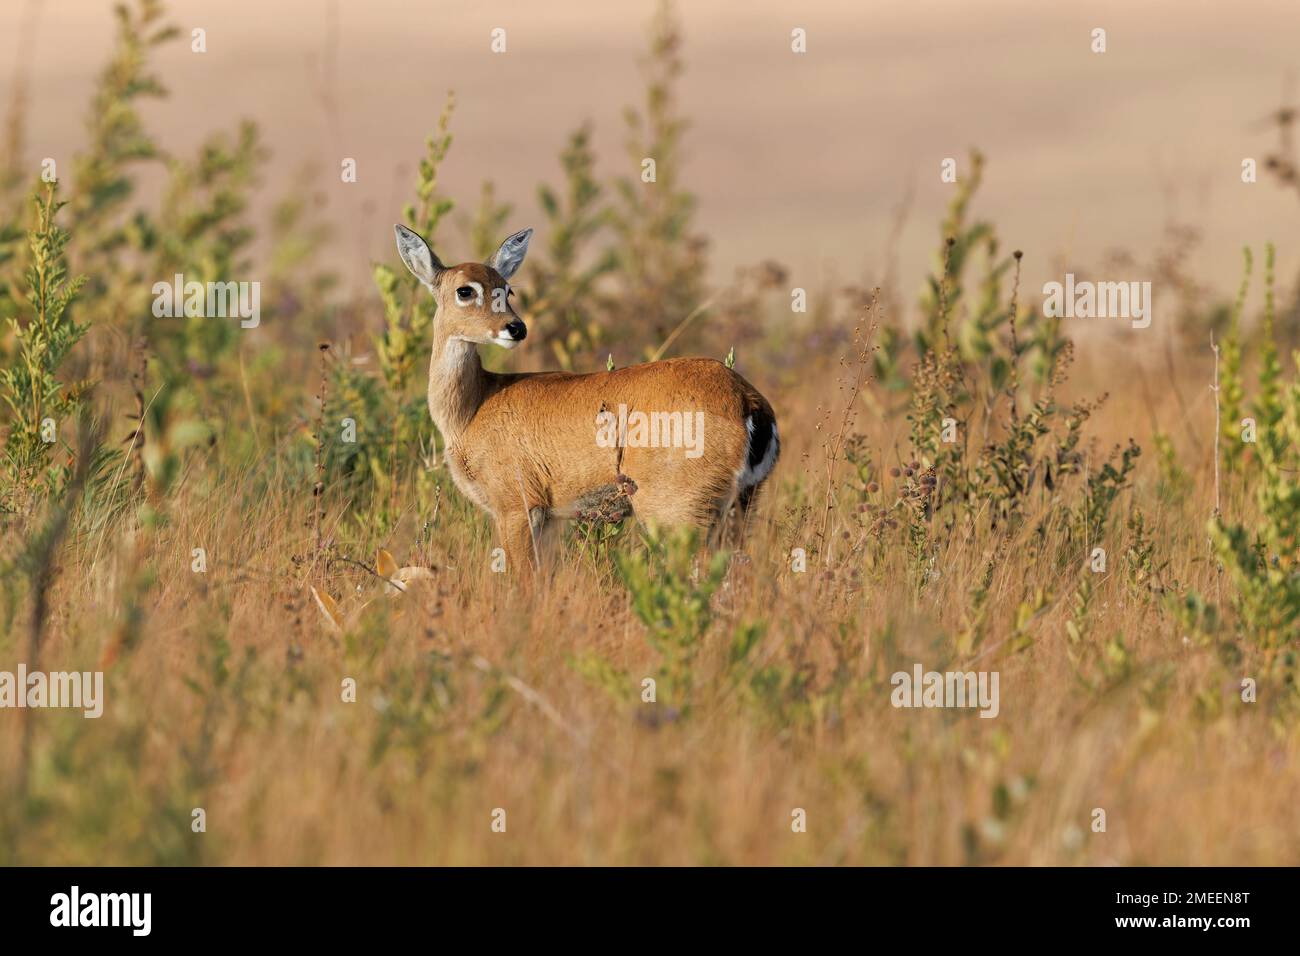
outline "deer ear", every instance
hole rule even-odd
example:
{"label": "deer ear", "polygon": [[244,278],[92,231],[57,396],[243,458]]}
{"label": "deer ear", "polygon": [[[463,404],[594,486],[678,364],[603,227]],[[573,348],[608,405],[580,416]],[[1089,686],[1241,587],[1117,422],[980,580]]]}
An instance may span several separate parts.
{"label": "deer ear", "polygon": [[376,564],[379,575],[386,579],[391,579],[398,573],[398,566],[395,560],[389,552],[383,549],[378,549],[376,556]]}
{"label": "deer ear", "polygon": [[531,227],[512,234],[501,245],[486,264],[492,267],[504,278],[508,280],[513,276],[523,262],[533,230]]}
{"label": "deer ear", "polygon": [[433,289],[440,273],[444,271],[444,267],[425,241],[419,234],[400,224],[395,224],[396,245],[403,262],[415,277],[428,288]]}

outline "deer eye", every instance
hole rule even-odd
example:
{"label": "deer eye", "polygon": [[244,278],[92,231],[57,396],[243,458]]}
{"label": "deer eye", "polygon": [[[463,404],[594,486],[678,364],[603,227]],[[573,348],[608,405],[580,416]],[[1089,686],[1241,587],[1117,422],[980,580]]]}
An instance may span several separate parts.
{"label": "deer eye", "polygon": [[456,293],[458,298],[463,301],[468,301],[475,296],[475,289],[468,285],[457,288]]}

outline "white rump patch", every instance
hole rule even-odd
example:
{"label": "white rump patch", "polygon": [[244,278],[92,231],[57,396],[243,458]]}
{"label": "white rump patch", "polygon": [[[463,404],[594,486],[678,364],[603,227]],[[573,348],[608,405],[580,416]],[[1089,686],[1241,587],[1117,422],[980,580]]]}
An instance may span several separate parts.
{"label": "white rump patch", "polygon": [[742,467],[737,473],[738,485],[741,490],[760,484],[768,475],[774,466],[779,450],[779,440],[777,426],[773,421],[771,438],[762,458],[756,467],[750,468],[750,454],[754,433],[754,424],[752,415],[746,418],[747,440]]}

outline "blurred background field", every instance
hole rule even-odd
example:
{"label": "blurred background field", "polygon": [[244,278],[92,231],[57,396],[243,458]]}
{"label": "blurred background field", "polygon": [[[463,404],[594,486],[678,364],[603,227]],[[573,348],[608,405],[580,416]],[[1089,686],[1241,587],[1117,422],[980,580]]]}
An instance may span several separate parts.
{"label": "blurred background field", "polygon": [[[678,162],[696,197],[716,276],[771,256],[787,264],[805,287],[835,280],[881,282],[891,261],[910,293],[931,259],[934,224],[951,196],[936,174],[940,160],[979,146],[992,160],[982,197],[1007,233],[1034,251],[1025,278],[1036,289],[1065,262],[1094,263],[1118,247],[1136,254],[1160,244],[1170,220],[1201,231],[1189,268],[1224,291],[1235,283],[1238,248],[1291,227],[1293,210],[1270,192],[1241,186],[1241,158],[1265,156],[1277,143],[1267,114],[1296,97],[1292,36],[1300,13],[1289,0],[1242,0],[1227,12],[1217,4],[1160,0],[1046,5],[1018,0],[862,4],[809,0],[794,9],[779,0],[719,0],[680,7],[685,70],[677,87],[692,133]],[[321,167],[325,217],[341,235],[322,255],[352,283],[367,280],[369,259],[388,257],[390,210],[406,199],[415,160],[449,88],[457,91],[460,142],[443,167],[444,188],[464,204],[490,179],[523,223],[539,221],[534,185],[548,176],[572,129],[590,119],[600,175],[625,173],[622,112],[635,99],[651,4],[451,0],[413,10],[402,0],[302,0],[203,2],[182,0],[170,6],[177,27],[207,29],[208,51],[200,56],[183,41],[157,49],[153,57],[173,94],[143,107],[151,130],[165,148],[187,155],[213,130],[254,118],[273,153],[261,173],[265,202],[300,180],[304,162]],[[23,75],[30,100],[26,140],[32,156],[65,156],[84,145],[81,121],[114,38],[110,0],[15,0],[0,7],[0,35],[13,59],[0,73],[0,85]],[[341,189],[334,175],[340,155],[358,159],[358,182]],[[1088,33],[1100,25],[1108,30],[1108,52],[1092,54]],[[507,54],[490,53],[490,29],[507,28]],[[790,31],[807,30],[808,54],[790,53]],[[1289,276],[1300,262],[1296,251],[1282,247],[1280,261]],[[908,215],[897,230],[898,209],[909,194]]]}
{"label": "blurred background field", "polygon": [[[921,4],[890,13],[814,2],[795,15],[775,4],[449,5],[411,16],[406,5],[136,3],[10,3],[0,13],[12,59],[0,175],[0,669],[105,669],[105,714],[0,710],[0,862],[20,863],[1294,864],[1300,856],[1296,643],[1300,630],[1300,439],[1296,211],[1287,4],[1098,6],[1085,15],[1031,4]],[[627,526],[575,525],[553,576],[534,594],[491,568],[492,528],[446,475],[424,401],[432,307],[393,255],[390,224],[401,219],[430,237],[446,261],[485,256],[514,228],[539,230],[516,284],[531,333],[523,349],[483,357],[495,368],[592,370],[668,355],[728,356],[777,408],[784,454],[742,545],[702,565],[688,536]],[[1001,672],[1001,714],[892,709],[890,676],[914,665]],[[1040,287],[1068,270],[1089,279],[1152,281],[1154,324],[1044,317]],[[262,321],[152,317],[152,285],[179,272],[191,280],[261,282]],[[384,596],[377,550],[434,573],[401,597]],[[1090,53],[1088,33],[1106,26],[1109,52]],[[808,54],[789,52],[793,27],[808,29]],[[494,26],[507,27],[507,53],[489,52]],[[1259,182],[1241,182],[1242,158],[1258,159]],[[958,183],[938,180],[946,156],[958,159]],[[204,27],[208,53],[190,52],[192,28]],[[657,182],[639,180],[645,156],[656,158]],[[341,613],[332,627],[311,589]]]}

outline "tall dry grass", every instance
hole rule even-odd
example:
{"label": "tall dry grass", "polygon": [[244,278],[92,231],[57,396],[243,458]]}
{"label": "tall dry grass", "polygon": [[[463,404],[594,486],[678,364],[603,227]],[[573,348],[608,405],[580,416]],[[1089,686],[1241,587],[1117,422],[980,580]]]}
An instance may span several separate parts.
{"label": "tall dry grass", "polygon": [[[1101,689],[1085,688],[1065,655],[1069,601],[1055,598],[1033,623],[1031,647],[1008,650],[1016,608],[1032,588],[1064,596],[1071,585],[1013,547],[991,575],[989,635],[976,667],[1001,671],[1001,716],[987,721],[970,712],[910,711],[890,707],[890,672],[953,661],[952,642],[980,580],[989,539],[956,540],[937,562],[941,575],[918,599],[898,551],[870,569],[849,561],[801,575],[789,571],[789,545],[809,529],[785,521],[801,460],[815,458],[816,396],[777,392],[788,442],[786,464],[745,549],[751,562],[733,567],[716,599],[718,620],[701,650],[690,717],[668,720],[635,696],[659,664],[613,573],[570,553],[543,592],[529,599],[489,567],[490,540],[480,526],[448,517],[432,529],[435,581],[397,601],[376,601],[347,635],[334,634],[306,597],[305,573],[291,558],[309,537],[313,505],[299,482],[232,480],[182,490],[171,505],[175,520],[149,552],[154,577],[141,607],[130,531],[98,553],[84,540],[65,553],[51,597],[45,660],[93,670],[113,645],[129,646],[110,665],[104,718],[43,712],[29,806],[5,805],[11,863],[448,863],[1289,864],[1297,859],[1296,734],[1269,701],[1242,706],[1235,675],[1256,672],[1249,647],[1238,671],[1225,673],[1212,648],[1193,646],[1158,607],[1129,592],[1122,568],[1099,577],[1088,616],[1094,633],[1122,635],[1132,659],[1128,674]],[[1166,573],[1213,594],[1217,573],[1204,556],[1203,516],[1211,495],[1205,468],[1184,504],[1162,507],[1146,480],[1131,493],[1158,521],[1157,547],[1174,558]],[[758,701],[728,659],[730,634],[745,621],[765,625],[752,665],[780,675],[773,696]],[[574,660],[594,654],[636,679],[621,701],[578,673]],[[378,590],[366,571],[339,569],[326,582],[345,602]],[[16,766],[19,737],[0,736],[0,767]],[[207,575],[190,571],[195,541],[212,556]],[[191,808],[207,810],[207,833],[190,832]],[[792,809],[807,810],[808,833],[791,833]],[[406,528],[383,543],[403,554],[412,537]],[[879,425],[866,433],[883,448],[898,438]],[[357,680],[357,703],[341,702],[343,678]],[[1142,420],[1137,408],[1113,408],[1111,421]],[[494,808],[507,810],[507,833],[490,830]],[[1091,812],[1107,810],[1107,832],[1091,832]],[[506,681],[531,688],[545,709]]]}

